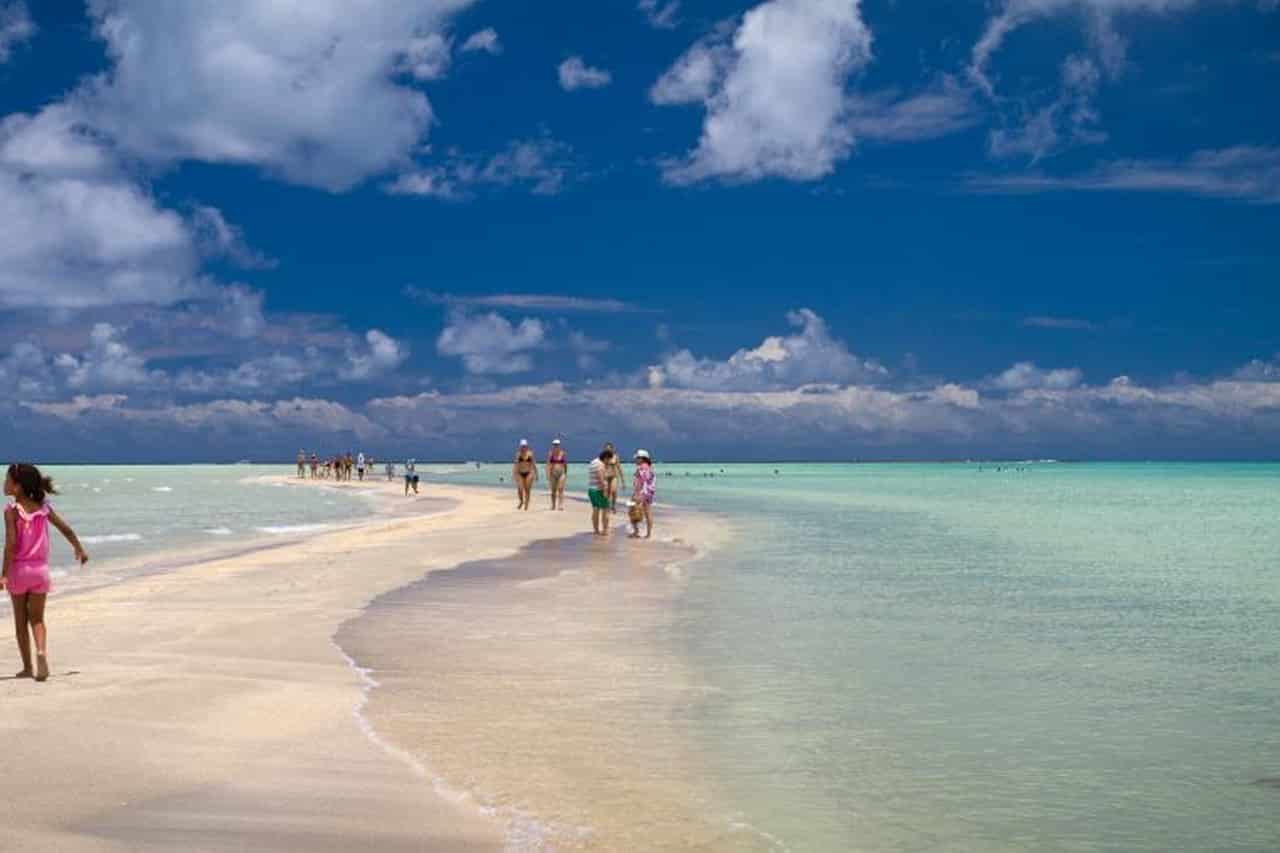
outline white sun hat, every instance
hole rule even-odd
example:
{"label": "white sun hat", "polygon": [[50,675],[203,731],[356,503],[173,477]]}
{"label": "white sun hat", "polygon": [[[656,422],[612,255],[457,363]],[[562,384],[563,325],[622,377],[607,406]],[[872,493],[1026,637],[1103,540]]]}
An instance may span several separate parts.
{"label": "white sun hat", "polygon": [[521,439],[519,443],[520,447],[525,447],[529,445],[529,443],[527,439]]}
{"label": "white sun hat", "polygon": [[561,444],[561,440],[558,438],[552,440],[552,445],[557,445]]}
{"label": "white sun hat", "polygon": [[651,461],[651,457],[648,451],[643,449],[638,449],[635,453],[633,458],[638,459],[642,458]]}

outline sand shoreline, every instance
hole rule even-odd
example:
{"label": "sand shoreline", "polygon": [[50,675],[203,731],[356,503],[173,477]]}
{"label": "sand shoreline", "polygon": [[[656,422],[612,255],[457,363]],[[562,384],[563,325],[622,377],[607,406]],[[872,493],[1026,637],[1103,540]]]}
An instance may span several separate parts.
{"label": "sand shoreline", "polygon": [[[498,850],[504,845],[502,827],[462,802],[446,800],[361,729],[359,710],[370,686],[334,641],[337,630],[378,596],[464,562],[507,557],[534,540],[579,534],[586,523],[583,511],[515,513],[507,491],[429,484],[423,494],[457,502],[441,512],[422,517],[383,514],[346,529],[322,533],[295,544],[197,563],[163,574],[142,575],[49,602],[49,629],[54,677],[46,684],[0,680],[0,727],[11,763],[28,771],[1,776],[0,791],[11,815],[21,815],[21,835],[0,833],[0,850],[223,850],[233,846],[262,850]],[[399,495],[400,483],[351,484]]]}

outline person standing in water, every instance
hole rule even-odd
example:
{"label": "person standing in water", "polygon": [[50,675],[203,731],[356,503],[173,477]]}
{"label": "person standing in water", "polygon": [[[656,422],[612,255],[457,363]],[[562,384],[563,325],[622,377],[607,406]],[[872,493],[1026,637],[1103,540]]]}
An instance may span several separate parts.
{"label": "person standing in water", "polygon": [[360,451],[357,456],[356,461],[356,468],[358,480],[363,481],[365,473],[366,463],[366,458],[364,452]]}
{"label": "person standing in water", "polygon": [[[650,538],[652,533],[652,506],[656,492],[656,478],[650,455],[646,450],[636,450],[634,459],[636,467],[634,476],[632,500],[634,507],[638,508],[646,526],[645,539]],[[632,519],[633,531],[630,538],[639,538],[639,520],[633,514]]]}
{"label": "person standing in water", "polygon": [[297,462],[297,477],[301,479],[305,477],[306,471],[307,457],[304,449],[299,449],[296,460]]}
{"label": "person standing in water", "polygon": [[547,460],[547,473],[551,496],[551,509],[556,510],[564,510],[564,496],[566,485],[568,469],[567,455],[562,446],[561,440],[557,438],[552,441],[552,447]]}
{"label": "person standing in water", "polygon": [[610,462],[605,473],[606,494],[609,500],[609,508],[611,513],[616,513],[616,504],[620,487],[625,475],[620,459],[612,442],[607,442],[603,448],[610,454]]}
{"label": "person standing in water", "polygon": [[532,489],[538,477],[538,468],[535,455],[527,439],[521,439],[513,467],[513,477],[517,486],[519,503],[517,508],[526,511],[530,508]]}
{"label": "person standing in water", "polygon": [[[44,620],[45,602],[51,586],[48,562],[49,546],[48,525],[55,527],[73,547],[75,558],[82,566],[89,558],[74,532],[46,500],[49,495],[56,493],[51,479],[42,475],[33,464],[13,464],[8,467],[3,492],[14,500],[4,510],[6,537],[0,584],[10,594],[18,645],[23,667],[16,677],[46,681],[49,675],[46,626]],[[33,670],[30,645],[33,636],[36,645],[35,666]]]}
{"label": "person standing in water", "polygon": [[592,509],[592,526],[595,535],[608,536],[611,511],[608,496],[606,475],[615,453],[607,447],[588,465],[588,496]]}
{"label": "person standing in water", "polygon": [[416,459],[410,458],[405,462],[404,477],[404,493],[407,497],[411,487],[415,495],[418,495],[419,483],[419,477],[416,471]]}

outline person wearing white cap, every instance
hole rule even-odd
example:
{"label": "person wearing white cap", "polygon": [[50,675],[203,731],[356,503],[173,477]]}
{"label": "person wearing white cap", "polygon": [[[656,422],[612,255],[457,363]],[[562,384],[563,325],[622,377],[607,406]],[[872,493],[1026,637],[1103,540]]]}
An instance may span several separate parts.
{"label": "person wearing white cap", "polygon": [[530,507],[533,486],[538,476],[538,468],[535,455],[527,439],[521,439],[513,467],[513,477],[517,486],[519,502],[517,508],[527,511]]}
{"label": "person wearing white cap", "polygon": [[551,496],[551,509],[556,510],[564,510],[564,494],[567,482],[567,473],[568,467],[567,452],[563,449],[561,439],[557,438],[552,441],[552,446],[547,459],[547,473]]}
{"label": "person wearing white cap", "polygon": [[652,506],[656,492],[656,478],[650,454],[645,450],[641,449],[636,451],[634,458],[636,467],[633,482],[632,508],[631,519],[633,531],[630,535],[634,538],[639,538],[639,523],[642,518],[645,522],[646,530],[644,538],[649,539],[652,533]]}

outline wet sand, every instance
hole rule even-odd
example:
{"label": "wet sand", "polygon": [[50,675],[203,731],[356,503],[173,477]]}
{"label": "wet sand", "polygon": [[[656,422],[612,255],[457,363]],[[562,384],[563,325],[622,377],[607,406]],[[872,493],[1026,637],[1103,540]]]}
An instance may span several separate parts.
{"label": "wet sand", "polygon": [[753,851],[770,847],[736,823],[726,797],[713,786],[701,745],[690,739],[690,720],[704,708],[709,689],[671,638],[687,573],[696,570],[696,549],[713,545],[725,533],[717,521],[688,513],[666,514],[653,541],[635,542],[616,535],[605,542],[588,535],[532,543],[513,557],[474,561],[379,597],[364,614],[344,625],[336,640],[377,682],[364,713],[377,731],[418,761],[441,789],[466,795],[503,822],[510,850],[662,851],[666,850]]}
{"label": "wet sand", "polygon": [[[53,679],[43,685],[27,680],[0,680],[0,731],[11,772],[0,775],[0,794],[7,814],[0,851],[134,851],[499,850],[507,828],[465,801],[446,798],[409,763],[370,738],[357,711],[365,702],[368,683],[332,641],[336,630],[376,597],[464,561],[507,557],[535,539],[573,535],[587,522],[584,511],[516,513],[508,492],[427,485],[423,492],[450,504],[422,502],[344,530],[323,533],[289,546],[240,554],[50,600],[48,618]],[[18,669],[16,651],[9,647],[11,672]],[[382,484],[391,496],[400,485]]]}

